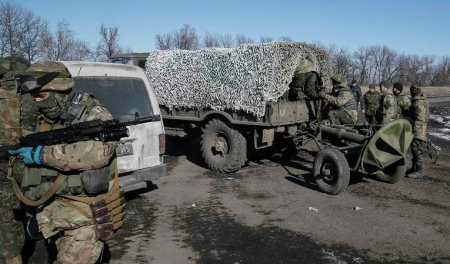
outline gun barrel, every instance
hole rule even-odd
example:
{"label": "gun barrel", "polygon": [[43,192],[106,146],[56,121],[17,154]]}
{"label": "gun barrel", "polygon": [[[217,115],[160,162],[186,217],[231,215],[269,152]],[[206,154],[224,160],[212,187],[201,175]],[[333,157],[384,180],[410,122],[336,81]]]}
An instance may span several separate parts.
{"label": "gun barrel", "polygon": [[357,143],[363,143],[367,138],[366,136],[359,134],[355,132],[349,131],[343,128],[335,128],[328,126],[324,125],[320,125],[320,129],[322,133],[322,138],[327,139],[342,139],[351,141]]}

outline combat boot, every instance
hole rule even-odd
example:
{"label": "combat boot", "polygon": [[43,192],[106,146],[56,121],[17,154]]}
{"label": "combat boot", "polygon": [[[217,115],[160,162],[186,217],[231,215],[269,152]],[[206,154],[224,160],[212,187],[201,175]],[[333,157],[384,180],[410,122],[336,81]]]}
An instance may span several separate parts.
{"label": "combat boot", "polygon": [[6,260],[6,264],[20,264],[24,263],[22,261],[21,255],[11,258],[7,258]]}
{"label": "combat boot", "polygon": [[416,164],[415,169],[412,173],[410,173],[406,176],[409,178],[414,178],[412,179],[419,178],[423,178],[422,171],[422,167],[421,165],[417,165]]}

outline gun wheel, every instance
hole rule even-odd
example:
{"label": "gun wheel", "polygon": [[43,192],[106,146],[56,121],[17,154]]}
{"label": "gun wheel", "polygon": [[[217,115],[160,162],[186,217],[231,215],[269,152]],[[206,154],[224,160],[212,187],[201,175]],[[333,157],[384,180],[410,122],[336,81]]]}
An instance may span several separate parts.
{"label": "gun wheel", "polygon": [[346,158],[343,153],[336,149],[330,148],[326,148],[318,153],[315,158],[313,168],[313,175],[316,183],[319,189],[324,192],[333,195],[338,194],[345,190],[349,183],[350,177],[350,169]]}
{"label": "gun wheel", "polygon": [[375,174],[376,177],[381,181],[388,183],[393,184],[397,182],[402,178],[403,178],[406,172],[406,165],[404,161],[404,159],[401,160],[383,169]]}

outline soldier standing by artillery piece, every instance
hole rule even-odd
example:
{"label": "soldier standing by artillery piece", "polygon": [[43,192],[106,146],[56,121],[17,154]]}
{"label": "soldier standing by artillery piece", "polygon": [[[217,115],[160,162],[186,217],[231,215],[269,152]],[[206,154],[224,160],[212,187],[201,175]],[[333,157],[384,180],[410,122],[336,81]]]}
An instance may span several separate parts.
{"label": "soldier standing by artillery piece", "polygon": [[369,85],[369,91],[365,93],[363,97],[362,98],[361,109],[363,114],[364,114],[367,121],[370,125],[376,125],[377,121],[376,119],[377,115],[377,111],[378,111],[380,107],[380,103],[381,95],[380,93],[376,91],[376,87],[374,84],[370,84],[372,85]]}
{"label": "soldier standing by artillery piece", "polygon": [[409,117],[409,111],[411,104],[411,102],[407,95],[403,92],[403,86],[400,82],[396,82],[393,86],[393,93],[396,97],[397,101],[397,112],[398,117]]}
{"label": "soldier standing by artillery piece", "polygon": [[331,94],[326,94],[326,92],[322,90],[319,93],[319,97],[323,98],[328,104],[331,109],[328,112],[328,117],[331,123],[339,125],[344,124],[355,124],[357,121],[358,113],[357,115],[356,107],[352,92],[349,87],[345,87],[346,83],[345,78],[338,74],[331,77],[333,85],[333,89]]}
{"label": "soldier standing by artillery piece", "polygon": [[428,107],[426,97],[419,86],[413,85],[410,88],[410,92],[412,97],[411,101],[412,103],[409,110],[410,116],[413,122],[413,126],[414,136],[411,146],[412,158],[412,172],[407,175],[407,177],[412,178],[422,178],[423,162],[423,150],[425,146],[426,142],[427,123]]}
{"label": "soldier standing by artillery piece", "polygon": [[317,111],[318,108],[317,95],[319,88],[322,84],[321,78],[315,67],[314,63],[308,58],[304,58],[306,59],[301,60],[294,73],[293,79],[289,86],[290,87],[289,94],[289,101],[305,100],[308,108],[309,119],[310,121],[316,119]]}
{"label": "soldier standing by artillery piece", "polygon": [[380,125],[384,125],[389,122],[397,118],[397,101],[395,96],[391,93],[389,93],[390,84],[386,81],[381,81],[379,85],[381,94],[380,104],[380,108],[378,114],[378,122]]}
{"label": "soldier standing by artillery piece", "polygon": [[[31,133],[36,121],[36,115],[31,109],[31,105],[29,100],[22,100],[17,93],[15,82],[15,77],[20,74],[29,66],[29,62],[22,57],[16,56],[0,58],[0,145],[13,145],[18,143],[18,137]],[[20,203],[15,194],[11,182],[8,178],[8,163],[5,159],[0,162],[0,211],[0,260],[4,261],[8,264],[18,264],[22,263],[21,252],[24,242],[24,229],[21,217],[24,215],[20,207]],[[21,164],[15,163],[12,169],[15,175],[19,178],[23,175],[25,167]],[[15,218],[19,215],[19,219]]]}
{"label": "soldier standing by artillery piece", "polygon": [[[114,159],[116,141],[104,142],[96,140],[88,140],[67,144],[60,144],[48,146],[22,147],[8,152],[12,155],[21,155],[26,166],[25,173],[19,186],[14,182],[15,186],[20,189],[17,193],[19,199],[26,204],[37,208],[36,220],[40,230],[45,238],[54,241],[58,251],[57,258],[58,263],[96,263],[100,256],[104,246],[104,242],[114,230],[121,226],[123,213],[122,199],[119,206],[111,207],[112,197],[119,193],[118,188],[116,163]],[[41,61],[32,64],[18,81],[19,90],[23,93],[29,93],[33,96],[35,104],[43,121],[39,126],[37,132],[67,127],[69,125],[92,120],[109,120],[113,118],[108,110],[89,94],[71,91],[74,85],[74,81],[66,67],[61,62]],[[118,221],[110,222],[104,224],[103,220],[109,219],[111,212],[118,212]],[[97,218],[95,213],[100,211],[107,212],[107,217]],[[115,180],[111,188],[111,179]]]}

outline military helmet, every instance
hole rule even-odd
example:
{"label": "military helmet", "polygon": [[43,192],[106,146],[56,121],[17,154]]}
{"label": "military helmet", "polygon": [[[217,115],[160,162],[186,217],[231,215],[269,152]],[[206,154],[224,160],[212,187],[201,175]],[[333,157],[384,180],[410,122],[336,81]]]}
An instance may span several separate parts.
{"label": "military helmet", "polygon": [[317,70],[315,65],[313,61],[309,58],[305,58],[300,61],[295,71],[295,72],[299,74],[304,73],[315,71],[316,72]]}
{"label": "military helmet", "polygon": [[412,96],[419,94],[423,93],[422,92],[420,87],[416,85],[412,85],[410,88],[410,92]]}
{"label": "military helmet", "polygon": [[345,86],[346,82],[345,76],[344,78],[343,76],[339,74],[334,74],[336,75],[331,76],[331,80],[335,83],[340,84],[343,86]]}
{"label": "military helmet", "polygon": [[0,58],[0,78],[3,78],[3,76],[8,74],[9,72],[11,76],[5,76],[5,78],[12,78],[13,76],[14,75],[22,73],[30,66],[30,63],[26,59],[21,56],[13,55],[15,56],[9,56]]}
{"label": "military helmet", "polygon": [[24,93],[38,91],[53,91],[60,92],[69,90],[74,87],[74,81],[71,77],[71,75],[67,68],[61,62],[51,61],[39,61],[32,64],[24,73],[24,74],[19,81],[19,89]]}

